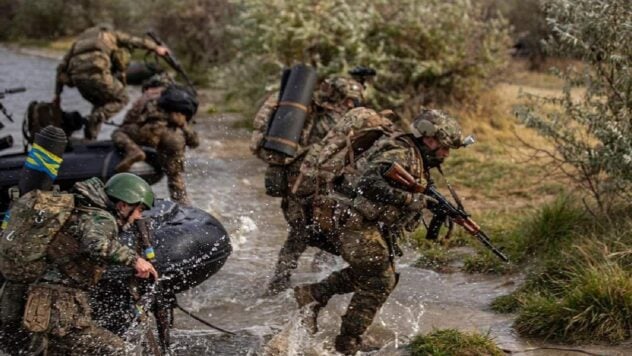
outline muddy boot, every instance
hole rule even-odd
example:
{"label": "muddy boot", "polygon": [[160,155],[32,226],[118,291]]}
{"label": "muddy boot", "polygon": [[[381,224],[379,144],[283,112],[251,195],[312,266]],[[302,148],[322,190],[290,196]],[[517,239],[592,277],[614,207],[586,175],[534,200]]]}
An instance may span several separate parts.
{"label": "muddy boot", "polygon": [[368,352],[375,351],[381,349],[378,347],[365,344],[362,342],[362,338],[360,337],[349,335],[338,335],[335,340],[335,350],[346,355],[354,355],[357,351]]}
{"label": "muddy boot", "polygon": [[312,295],[311,289],[309,285],[300,285],[294,288],[294,296],[300,308],[305,308],[305,312],[303,315],[303,319],[302,321],[305,327],[311,334],[315,334],[318,330],[317,320],[319,312],[323,305]]}
{"label": "muddy boot", "polygon": [[118,172],[124,172],[128,171],[133,164],[140,161],[144,161],[146,157],[145,153],[138,147],[134,147],[129,150],[126,154],[122,161],[116,166],[115,170]]}

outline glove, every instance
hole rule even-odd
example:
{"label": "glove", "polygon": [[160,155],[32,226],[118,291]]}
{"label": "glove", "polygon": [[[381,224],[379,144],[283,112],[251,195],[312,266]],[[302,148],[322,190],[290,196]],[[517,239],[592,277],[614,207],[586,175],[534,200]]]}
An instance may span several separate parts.
{"label": "glove", "polygon": [[420,211],[425,208],[431,209],[432,210],[431,206],[435,206],[438,202],[434,199],[421,193],[413,193],[410,202],[406,207],[409,211]]}

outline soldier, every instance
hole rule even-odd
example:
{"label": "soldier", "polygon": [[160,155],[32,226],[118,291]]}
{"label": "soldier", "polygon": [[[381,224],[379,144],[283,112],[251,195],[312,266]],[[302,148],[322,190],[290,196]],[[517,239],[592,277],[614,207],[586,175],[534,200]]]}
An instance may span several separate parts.
{"label": "soldier", "polygon": [[161,165],[167,176],[167,181],[171,199],[181,204],[190,205],[183,174],[184,170],[185,150],[187,146],[194,148],[199,145],[199,139],[189,122],[197,111],[198,103],[194,95],[188,90],[177,85],[170,85],[160,94],[158,98],[152,97],[143,100],[142,106],[132,108],[121,126],[113,132],[112,139],[115,145],[125,152],[125,157],[115,169],[119,172],[128,171],[134,162],[145,160],[145,154],[138,145],[143,145],[156,148]]}
{"label": "soldier", "polygon": [[[38,228],[44,224],[53,224],[52,219],[37,221],[53,211],[67,208],[69,214],[58,230],[49,237],[41,273],[29,287],[26,305],[20,303],[21,295],[2,295],[2,322],[4,330],[11,325],[16,325],[15,320],[21,320],[25,328],[33,334],[32,352],[56,355],[77,355],[81,354],[106,355],[126,355],[124,340],[98,325],[92,320],[87,291],[96,285],[106,265],[120,265],[132,267],[137,277],[158,279],[158,275],[152,264],[137,255],[133,249],[121,244],[118,240],[119,229],[124,229],[140,218],[142,211],[153,206],[154,196],[150,186],[140,177],[123,172],[112,177],[105,185],[96,177],[76,184],[65,198],[72,198],[73,204],[59,204],[49,200],[46,207],[42,206],[35,217],[22,216],[26,212],[35,210],[21,210],[13,206],[11,219],[24,222],[27,229]],[[12,226],[10,219],[5,238],[15,232],[18,236],[29,231],[20,231],[20,226]],[[25,271],[31,271],[34,265],[21,265]],[[27,198],[41,193],[34,191],[22,197]],[[35,264],[40,262],[27,259],[29,264]]]}
{"label": "soldier", "polygon": [[[314,95],[313,104],[304,129],[301,145],[301,152],[289,165],[270,165],[266,172],[266,180],[269,182],[281,176],[285,186],[283,190],[281,206],[286,220],[289,226],[288,236],[279,254],[273,276],[268,286],[268,294],[273,295],[289,288],[291,273],[297,266],[298,259],[308,246],[317,244],[317,238],[310,236],[313,231],[305,228],[310,224],[309,213],[310,197],[300,197],[292,193],[289,188],[299,174],[299,169],[303,160],[304,154],[312,145],[320,141],[334,126],[339,118],[349,110],[362,104],[364,100],[363,94],[364,86],[355,80],[341,77],[333,77],[323,81]],[[271,115],[276,104],[276,96],[271,96],[257,114],[256,120],[263,120],[265,115]]]}
{"label": "soldier", "polygon": [[154,41],[137,37],[118,31],[114,31],[110,26],[102,25],[87,29],[82,33],[58,66],[57,71],[55,95],[53,103],[59,106],[61,94],[64,86],[77,87],[82,96],[94,106],[87,120],[84,130],[85,139],[90,140],[96,139],[102,123],[108,120],[125,106],[129,100],[125,88],[126,84],[125,75],[129,60],[131,50],[137,48],[153,51],[162,57],[170,53],[167,47],[157,45]]}
{"label": "soldier", "polygon": [[336,243],[343,258],[349,266],[332,274],[318,283],[298,285],[294,290],[296,299],[300,307],[308,305],[312,314],[306,320],[306,326],[315,333],[318,312],[334,294],[354,293],[342,321],[341,330],[335,341],[336,350],[345,354],[353,354],[362,348],[362,335],[371,323],[378,310],[386,300],[397,283],[397,275],[394,268],[394,256],[402,254],[396,243],[404,230],[413,231],[420,222],[422,208],[426,207],[427,200],[425,195],[408,191],[387,177],[387,173],[394,164],[402,165],[424,187],[429,179],[429,170],[440,165],[449,154],[450,149],[462,147],[461,129],[457,121],[439,110],[423,110],[410,127],[413,134],[402,134],[386,135],[378,140],[357,160],[355,178],[347,177],[353,173],[345,173],[341,186],[353,181],[357,182],[351,194],[345,189],[334,187],[335,192],[329,194],[337,202],[332,240]]}

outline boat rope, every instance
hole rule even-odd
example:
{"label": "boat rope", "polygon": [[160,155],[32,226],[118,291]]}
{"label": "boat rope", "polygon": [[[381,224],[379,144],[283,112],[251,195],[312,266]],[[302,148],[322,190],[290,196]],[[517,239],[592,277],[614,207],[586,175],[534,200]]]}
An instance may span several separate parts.
{"label": "boat rope", "polygon": [[225,333],[232,335],[236,335],[236,333],[224,329],[220,327],[216,326],[205,320],[195,315],[191,312],[182,307],[179,303],[176,302],[176,307],[190,317],[195,320],[209,327],[222,332]]}

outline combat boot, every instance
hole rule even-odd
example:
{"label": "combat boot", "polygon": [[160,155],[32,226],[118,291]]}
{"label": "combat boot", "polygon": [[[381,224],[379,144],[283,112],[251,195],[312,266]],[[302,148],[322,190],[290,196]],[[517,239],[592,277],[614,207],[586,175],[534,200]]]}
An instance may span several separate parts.
{"label": "combat boot", "polygon": [[349,335],[338,335],[335,340],[335,350],[345,355],[354,355],[359,351],[365,352],[369,352],[379,350],[379,347],[364,344],[361,337]]}
{"label": "combat boot", "polygon": [[310,285],[300,285],[295,287],[294,288],[294,296],[298,304],[300,309],[304,309],[305,315],[304,313],[302,321],[305,327],[311,334],[315,334],[318,330],[317,321],[319,312],[323,305],[312,293]]}
{"label": "combat boot", "polygon": [[133,164],[140,161],[144,161],[146,157],[145,153],[137,146],[133,147],[130,147],[122,161],[116,166],[115,170],[118,172],[125,172],[129,170]]}

